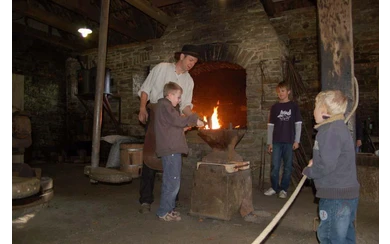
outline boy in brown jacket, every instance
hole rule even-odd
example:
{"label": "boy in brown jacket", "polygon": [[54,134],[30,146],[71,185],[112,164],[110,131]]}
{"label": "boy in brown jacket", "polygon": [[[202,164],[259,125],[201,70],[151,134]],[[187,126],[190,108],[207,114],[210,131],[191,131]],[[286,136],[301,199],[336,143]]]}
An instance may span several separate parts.
{"label": "boy in brown jacket", "polygon": [[200,120],[196,114],[192,114],[183,118],[175,107],[180,103],[183,90],[177,83],[169,82],[164,87],[163,93],[164,97],[158,100],[155,113],[155,122],[154,126],[156,137],[156,153],[158,157],[161,157],[163,166],[163,182],[161,190],[161,196],[159,209],[157,211],[157,215],[161,220],[170,221],[180,221],[181,219],[179,212],[174,211],[175,205],[175,199],[180,187],[181,171],[182,159],[181,154],[188,154],[188,147],[183,129],[190,126],[204,126],[204,123]]}

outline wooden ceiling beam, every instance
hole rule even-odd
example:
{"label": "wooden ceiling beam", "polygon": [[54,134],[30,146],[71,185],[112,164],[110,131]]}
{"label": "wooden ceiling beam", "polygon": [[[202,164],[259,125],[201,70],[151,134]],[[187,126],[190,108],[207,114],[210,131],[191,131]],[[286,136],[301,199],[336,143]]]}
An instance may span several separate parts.
{"label": "wooden ceiling beam", "polygon": [[73,25],[69,25],[64,19],[60,19],[55,15],[42,9],[33,7],[27,4],[29,3],[22,1],[16,1],[12,3],[12,10],[14,11],[22,14],[38,21],[49,25],[61,30],[68,32],[75,35],[79,35],[81,34],[77,32],[77,28]]}
{"label": "wooden ceiling beam", "polygon": [[87,44],[80,41],[74,41],[76,40],[68,41],[67,41],[60,37],[54,36],[42,31],[40,31],[34,28],[29,27],[25,25],[16,23],[12,23],[12,32],[19,33],[33,37],[53,44],[59,46],[67,48],[72,50],[81,52],[82,51],[92,48],[91,46]]}
{"label": "wooden ceiling beam", "polygon": [[163,7],[169,5],[175,4],[183,2],[183,0],[151,0],[152,3],[155,7],[160,8],[158,7]]}
{"label": "wooden ceiling beam", "polygon": [[194,5],[198,7],[202,6],[206,4],[205,0],[191,0],[191,1]]}
{"label": "wooden ceiling beam", "polygon": [[[90,4],[89,5],[89,1],[67,0],[53,0],[51,1],[61,6],[74,12],[84,16],[98,23],[100,22],[100,8],[95,7]],[[116,31],[137,41],[143,41],[151,38],[151,34],[141,32],[135,28],[130,28],[128,24],[113,17],[109,17],[109,22],[108,27],[111,29]]]}
{"label": "wooden ceiling beam", "polygon": [[[14,1],[12,6],[14,10],[28,17],[48,25],[58,29],[72,34],[82,39],[81,35],[78,31],[77,26],[73,23],[69,23],[68,21],[42,9],[30,6],[27,2],[23,1]],[[96,37],[94,41],[92,38],[88,39],[91,43],[97,46],[97,42]]]}
{"label": "wooden ceiling beam", "polygon": [[144,13],[157,21],[162,24],[166,26],[173,22],[173,19],[164,12],[158,8],[151,5],[148,1],[142,0],[124,0],[128,3],[138,9]]}

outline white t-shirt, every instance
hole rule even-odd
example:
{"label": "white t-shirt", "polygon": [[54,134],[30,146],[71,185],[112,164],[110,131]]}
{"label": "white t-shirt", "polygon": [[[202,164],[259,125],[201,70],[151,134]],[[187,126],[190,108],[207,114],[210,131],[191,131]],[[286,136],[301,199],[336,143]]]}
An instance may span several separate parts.
{"label": "white t-shirt", "polygon": [[189,73],[187,72],[180,74],[176,74],[175,69],[175,63],[167,63],[163,62],[158,64],[152,69],[138,92],[138,96],[141,96],[141,92],[145,92],[148,96],[148,100],[152,103],[157,103],[160,98],[163,98],[163,89],[165,84],[171,81],[176,83],[180,85],[183,89],[183,93],[181,97],[180,108],[180,112],[187,106],[193,107],[192,100],[194,84],[193,80]]}

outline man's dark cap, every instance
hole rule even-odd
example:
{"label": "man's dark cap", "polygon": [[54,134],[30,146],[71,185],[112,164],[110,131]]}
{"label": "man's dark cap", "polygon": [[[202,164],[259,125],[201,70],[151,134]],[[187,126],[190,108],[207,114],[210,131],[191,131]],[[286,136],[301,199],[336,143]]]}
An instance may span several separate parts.
{"label": "man's dark cap", "polygon": [[202,51],[201,47],[196,45],[185,45],[181,48],[183,49],[179,52],[177,52],[176,51],[175,56],[180,56],[181,53],[188,55],[190,55],[199,59],[201,59],[201,55]]}

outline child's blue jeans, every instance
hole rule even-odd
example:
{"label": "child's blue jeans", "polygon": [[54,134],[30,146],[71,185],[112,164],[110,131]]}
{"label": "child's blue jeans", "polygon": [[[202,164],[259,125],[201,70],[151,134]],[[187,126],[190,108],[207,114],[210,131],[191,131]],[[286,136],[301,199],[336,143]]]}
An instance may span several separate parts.
{"label": "child's blue jeans", "polygon": [[[282,190],[287,191],[289,187],[292,172],[293,152],[292,148],[293,144],[285,143],[273,143],[272,152],[271,178],[271,186],[277,193]],[[282,158],[284,165],[284,169],[280,186],[279,185],[279,175],[281,164]]]}
{"label": "child's blue jeans", "polygon": [[161,194],[160,205],[157,211],[158,216],[162,217],[166,214],[171,211],[175,208],[175,200],[180,188],[180,179],[181,181],[180,174],[181,176],[182,159],[181,154],[172,154],[161,157],[163,166],[163,172],[162,181]]}
{"label": "child's blue jeans", "polygon": [[327,199],[321,198],[319,202],[319,210],[320,224],[317,230],[317,237],[321,244],[356,244],[355,234],[354,221],[356,217],[357,208],[358,204],[358,198],[352,199]]}

